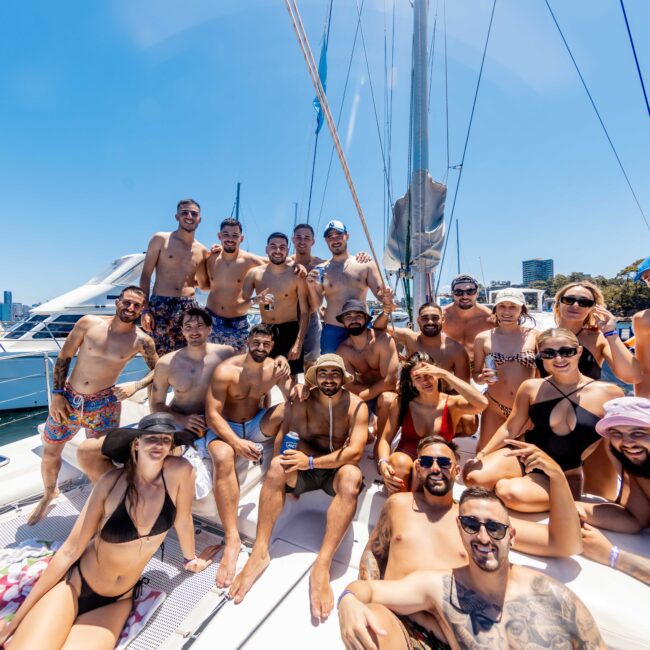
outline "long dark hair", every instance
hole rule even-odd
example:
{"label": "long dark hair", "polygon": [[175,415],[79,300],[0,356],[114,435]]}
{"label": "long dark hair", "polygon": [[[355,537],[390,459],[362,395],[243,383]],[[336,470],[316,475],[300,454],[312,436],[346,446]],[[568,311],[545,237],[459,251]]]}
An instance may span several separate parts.
{"label": "long dark hair", "polygon": [[402,425],[411,401],[420,394],[414,386],[411,377],[411,371],[418,365],[422,363],[434,364],[435,363],[431,356],[423,352],[415,352],[406,360],[402,366],[398,384],[399,406],[399,423]]}

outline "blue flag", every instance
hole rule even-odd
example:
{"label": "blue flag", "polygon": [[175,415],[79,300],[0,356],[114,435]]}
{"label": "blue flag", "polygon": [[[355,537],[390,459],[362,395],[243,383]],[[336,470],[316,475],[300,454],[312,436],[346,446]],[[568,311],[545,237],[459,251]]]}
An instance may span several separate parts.
{"label": "blue flag", "polygon": [[[324,37],[323,43],[320,55],[318,70],[321,84],[324,92],[326,91],[327,63],[327,38]],[[317,119],[317,124],[315,133],[318,134],[322,127],[324,119],[322,108],[318,96],[316,96],[313,102],[313,105],[316,111]]]}

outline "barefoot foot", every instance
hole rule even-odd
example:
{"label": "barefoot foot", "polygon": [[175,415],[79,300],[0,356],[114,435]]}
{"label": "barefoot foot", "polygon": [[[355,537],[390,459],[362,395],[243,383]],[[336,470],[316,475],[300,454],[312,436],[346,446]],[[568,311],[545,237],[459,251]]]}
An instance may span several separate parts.
{"label": "barefoot foot", "polygon": [[226,540],[225,546],[216,577],[216,585],[221,588],[230,586],[235,575],[236,565],[241,546],[241,542],[239,538],[231,540]]}
{"label": "barefoot foot", "polygon": [[262,554],[258,554],[254,550],[242,571],[236,576],[229,593],[230,598],[237,604],[241,602],[254,583],[270,563],[270,557],[268,553]]}
{"label": "barefoot foot", "polygon": [[330,585],[329,566],[317,563],[312,568],[310,574],[310,590],[311,612],[313,617],[323,623],[328,618],[332,611],[334,606],[334,598],[333,591]]}
{"label": "barefoot foot", "polygon": [[46,515],[48,508],[53,500],[60,495],[58,488],[46,491],[38,504],[30,515],[27,523],[31,526],[34,525]]}

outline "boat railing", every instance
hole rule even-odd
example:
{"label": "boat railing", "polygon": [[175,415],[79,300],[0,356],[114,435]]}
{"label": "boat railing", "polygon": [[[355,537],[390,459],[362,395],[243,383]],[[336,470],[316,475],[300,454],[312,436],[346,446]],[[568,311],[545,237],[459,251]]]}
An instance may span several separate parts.
{"label": "boat railing", "polygon": [[[44,323],[39,332],[45,331],[49,336],[55,343],[59,349],[63,348],[59,340],[51,330],[48,323]],[[14,342],[20,339],[9,337],[10,331],[6,330],[8,331],[3,331],[0,335],[0,352],[8,352],[2,344],[3,341],[10,341]],[[24,321],[13,322],[14,325]],[[30,330],[23,333],[26,334],[34,330]],[[34,323],[35,326],[41,323]]]}

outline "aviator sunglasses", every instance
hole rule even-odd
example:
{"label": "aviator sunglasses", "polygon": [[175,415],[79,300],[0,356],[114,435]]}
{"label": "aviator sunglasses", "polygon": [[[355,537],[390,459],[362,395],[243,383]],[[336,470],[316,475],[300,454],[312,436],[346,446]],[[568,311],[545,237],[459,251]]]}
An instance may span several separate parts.
{"label": "aviator sunglasses", "polygon": [[495,540],[499,540],[503,539],[507,531],[510,526],[506,524],[489,519],[484,522],[473,516],[459,516],[458,519],[462,528],[467,534],[474,535],[479,533],[481,526],[485,527],[486,531],[491,538]]}
{"label": "aviator sunglasses", "polygon": [[542,359],[549,360],[553,359],[558,355],[562,358],[567,358],[575,356],[577,353],[577,347],[567,347],[561,347],[557,349],[551,348],[546,348],[539,351],[539,357]]}
{"label": "aviator sunglasses", "polygon": [[471,288],[473,289],[468,289],[464,290],[460,289],[454,289],[452,293],[453,293],[454,296],[459,297],[466,295],[471,296],[476,294],[477,292],[477,288]]}
{"label": "aviator sunglasses", "polygon": [[418,457],[419,463],[422,468],[427,469],[432,468],[434,461],[435,461],[440,469],[446,469],[450,468],[452,464],[452,460],[447,457],[440,457],[434,456],[424,455]]}
{"label": "aviator sunglasses", "polygon": [[560,303],[571,306],[577,303],[579,307],[584,308],[589,308],[595,306],[595,300],[587,298],[568,295],[565,295],[560,298]]}

